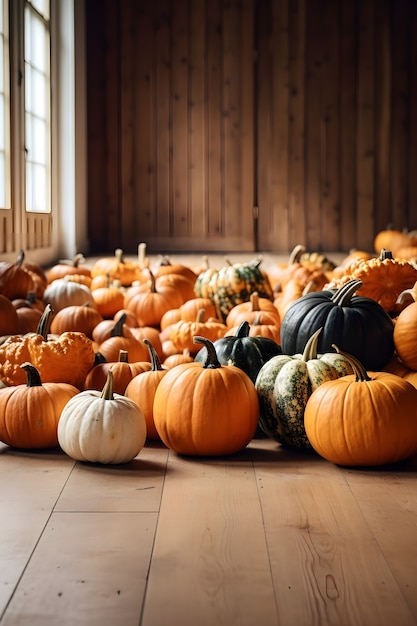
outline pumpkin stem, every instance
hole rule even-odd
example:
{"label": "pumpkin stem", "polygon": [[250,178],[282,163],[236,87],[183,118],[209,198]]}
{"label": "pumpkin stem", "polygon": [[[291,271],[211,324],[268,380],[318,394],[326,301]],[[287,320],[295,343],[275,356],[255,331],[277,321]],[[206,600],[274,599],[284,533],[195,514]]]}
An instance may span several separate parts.
{"label": "pumpkin stem", "polygon": [[128,351],[126,350],[120,349],[119,352],[119,362],[128,363]]}
{"label": "pumpkin stem", "polygon": [[48,335],[50,331],[50,327],[52,319],[54,312],[49,302],[45,307],[45,308],[39,321],[37,328],[36,333],[42,336],[44,341],[47,341]]}
{"label": "pumpkin stem", "polygon": [[306,344],[303,352],[302,359],[304,361],[312,360],[317,358],[318,350],[318,339],[321,332],[323,328],[319,328],[315,333],[313,333],[309,339]]}
{"label": "pumpkin stem", "polygon": [[250,296],[251,311],[255,312],[260,310],[259,297],[259,296],[258,292],[254,291]]}
{"label": "pumpkin stem", "polygon": [[21,250],[16,260],[15,264],[17,267],[21,267],[22,266],[24,262],[25,254],[23,250]]}
{"label": "pumpkin stem", "polygon": [[127,317],[127,313],[123,313],[115,323],[115,324],[112,329],[110,335],[112,337],[124,337],[124,325]]}
{"label": "pumpkin stem", "polygon": [[332,345],[336,352],[345,358],[349,362],[351,366],[357,382],[364,382],[373,380],[368,374],[365,368],[359,359],[354,356],[343,351],[335,344]]}
{"label": "pumpkin stem", "polygon": [[382,248],[381,251],[379,258],[382,261],[388,259],[394,259],[392,251],[387,250],[384,248]]}
{"label": "pumpkin stem", "polygon": [[29,387],[42,386],[40,375],[37,369],[29,362],[24,362],[20,367],[25,370],[27,378],[27,386]]}
{"label": "pumpkin stem", "polygon": [[292,265],[300,262],[301,257],[306,251],[306,249],[304,245],[300,244],[297,244],[293,249],[289,256],[288,265]]}
{"label": "pumpkin stem", "polygon": [[123,264],[124,264],[124,254],[122,249],[121,248],[117,248],[115,251],[115,256],[118,263]]}
{"label": "pumpkin stem", "polygon": [[331,301],[340,306],[348,306],[352,298],[355,293],[363,284],[361,280],[357,279],[351,279],[334,293],[335,294],[331,297]]}
{"label": "pumpkin stem", "polygon": [[154,347],[150,341],[146,338],[145,339],[144,337],[143,342],[147,345],[150,357],[151,363],[151,371],[158,371],[163,369],[159,358]]}
{"label": "pumpkin stem", "polygon": [[220,362],[219,362],[215,348],[212,342],[206,338],[201,336],[194,336],[193,339],[194,343],[198,343],[202,344],[206,347],[207,353],[207,358],[203,364],[203,368],[210,369],[216,369],[222,367]]}
{"label": "pumpkin stem", "polygon": [[249,336],[250,326],[248,322],[246,321],[242,321],[238,327],[235,334],[235,337],[240,338],[248,337]]}
{"label": "pumpkin stem", "polygon": [[113,371],[112,373],[111,368],[108,369],[106,381],[102,390],[101,397],[102,399],[107,400],[113,400],[114,398],[113,394],[114,382]]}
{"label": "pumpkin stem", "polygon": [[145,267],[146,255],[146,247],[147,249],[146,243],[143,242],[138,244],[138,263],[141,268]]}

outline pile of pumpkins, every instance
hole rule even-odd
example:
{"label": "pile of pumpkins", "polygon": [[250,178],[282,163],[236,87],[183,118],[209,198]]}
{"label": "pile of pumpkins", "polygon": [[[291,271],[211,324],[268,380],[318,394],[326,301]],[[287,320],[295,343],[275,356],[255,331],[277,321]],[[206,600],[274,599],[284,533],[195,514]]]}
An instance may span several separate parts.
{"label": "pile of pumpkins", "polygon": [[186,266],[163,257],[151,267],[144,244],[140,244],[137,261],[126,260],[121,249],[87,267],[82,254],[69,261],[60,261],[48,270],[27,262],[23,252],[14,264],[0,261],[0,441],[13,447],[31,449],[59,446],[74,460],[110,464],[124,463],[134,459],[148,441],[159,441],[179,454],[195,456],[230,455],[243,449],[258,432],[290,448],[313,450],[332,463],[349,466],[377,466],[404,460],[417,452],[417,259],[392,253],[399,231],[388,229],[375,236],[375,254],[353,250],[338,266],[320,253],[308,253],[302,245],[295,247],[287,262],[262,270],[260,258],[247,263],[226,263],[220,268]]}

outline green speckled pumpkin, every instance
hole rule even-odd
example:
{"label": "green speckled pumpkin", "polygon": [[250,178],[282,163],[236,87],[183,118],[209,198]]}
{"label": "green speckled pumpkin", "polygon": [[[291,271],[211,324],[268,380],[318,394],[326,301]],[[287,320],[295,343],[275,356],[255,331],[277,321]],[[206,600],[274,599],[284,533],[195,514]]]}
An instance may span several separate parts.
{"label": "green speckled pumpkin", "polygon": [[260,403],[260,416],[259,423],[266,435],[284,445],[299,448],[311,448],[304,426],[304,412],[306,404],[313,391],[325,382],[352,373],[352,368],[349,362],[343,355],[332,353],[317,354],[318,337],[322,329],[320,327],[310,338],[305,347],[303,354],[287,355],[280,355],[273,357],[261,367],[255,383]]}
{"label": "green speckled pumpkin", "polygon": [[250,297],[253,292],[257,292],[259,297],[273,300],[273,291],[268,276],[260,269],[261,259],[258,258],[248,263],[229,263],[218,270],[208,269],[198,276],[194,287],[197,297],[207,297],[215,304],[218,317],[224,321],[232,308],[238,304],[249,301]]}

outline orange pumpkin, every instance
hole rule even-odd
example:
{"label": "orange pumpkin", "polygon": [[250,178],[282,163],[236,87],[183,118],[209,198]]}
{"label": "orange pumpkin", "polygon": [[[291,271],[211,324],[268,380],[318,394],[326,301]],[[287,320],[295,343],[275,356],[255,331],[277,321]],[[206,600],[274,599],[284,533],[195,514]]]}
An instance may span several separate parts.
{"label": "orange pumpkin", "polygon": [[204,309],[199,311],[196,320],[192,321],[182,320],[172,325],[169,337],[178,352],[182,352],[187,348],[192,354],[196,354],[203,345],[194,343],[194,336],[198,335],[206,338],[213,342],[218,339],[224,336],[227,329],[226,325],[216,319],[210,319],[204,322]]}
{"label": "orange pumpkin", "polygon": [[404,460],[417,452],[417,434],[416,421],[417,389],[412,385],[398,376],[385,372],[373,372],[370,377],[358,360],[346,355],[350,360],[355,373],[321,384],[309,397],[304,414],[304,426],[309,441],[318,454],[335,464],[349,466],[376,466]]}
{"label": "orange pumpkin", "polygon": [[74,305],[66,307],[58,311],[52,320],[50,329],[52,334],[61,334],[68,331],[82,332],[91,339],[94,328],[104,319],[100,313],[92,304],[88,302],[83,305]]}
{"label": "orange pumpkin", "polygon": [[280,326],[280,317],[277,309],[272,301],[266,298],[259,297],[258,292],[253,292],[250,297],[249,301],[240,303],[236,305],[231,309],[226,318],[226,324],[229,328],[232,327],[238,326],[241,322],[246,321],[251,325],[260,311],[268,312],[270,316],[274,318],[277,325]]}
{"label": "orange pumpkin", "polygon": [[203,364],[195,362],[179,365],[169,370],[159,383],[154,396],[153,414],[156,430],[165,445],[180,454],[196,456],[215,456],[232,454],[241,450],[250,442],[254,435],[258,424],[259,408],[258,394],[252,381],[244,371],[233,365],[220,365],[212,342],[202,337],[195,336],[195,340],[204,344],[207,349],[207,360]]}
{"label": "orange pumpkin", "polygon": [[114,257],[104,257],[97,260],[91,268],[91,276],[94,280],[95,276],[103,275],[112,279],[119,280],[122,285],[126,287],[131,285],[140,276],[141,270],[137,262],[125,260],[123,250],[119,248],[115,250]]}
{"label": "orange pumpkin", "polygon": [[154,274],[149,269],[150,283],[145,288],[138,286],[127,289],[124,300],[124,308],[134,314],[140,326],[150,326],[159,327],[162,316],[170,309],[179,308],[183,302],[183,298],[180,292],[171,286],[162,285],[157,289]]}
{"label": "orange pumpkin", "polygon": [[413,370],[417,370],[417,300],[402,309],[395,322],[394,329],[394,345],[397,355],[406,366]]}
{"label": "orange pumpkin", "polygon": [[145,339],[144,341],[148,347],[150,356],[151,366],[149,370],[135,376],[128,384],[125,391],[125,396],[135,402],[141,409],[145,417],[147,429],[147,440],[159,440],[160,438],[155,426],[153,414],[153,406],[156,390],[160,382],[169,370],[162,367],[160,361],[156,352],[150,341]]}
{"label": "orange pumpkin", "polygon": [[48,283],[50,283],[57,279],[63,278],[70,275],[76,275],[85,276],[91,279],[91,269],[84,265],[85,261],[84,254],[79,253],[74,256],[72,260],[61,260],[49,269],[46,274]]}
{"label": "orange pumpkin", "polygon": [[76,387],[66,383],[42,383],[37,369],[29,363],[22,363],[21,367],[24,377],[26,374],[26,384],[22,384],[6,387],[0,389],[0,440],[11,446],[30,449],[58,447],[57,428],[60,416],[64,408],[70,399],[80,392]]}
{"label": "orange pumpkin", "polygon": [[53,312],[49,304],[47,305],[41,319],[36,333],[30,333],[23,335],[10,335],[0,347],[0,380],[7,385],[17,385],[25,383],[25,375],[21,367],[23,363],[28,362],[33,364],[38,370],[43,382],[65,382],[75,386],[79,389],[83,388],[85,376],[94,363],[95,357],[92,341],[84,333],[76,332],[66,332],[56,336],[49,333]]}
{"label": "orange pumpkin", "polygon": [[109,369],[112,369],[113,379],[113,388],[114,392],[123,395],[127,386],[134,377],[142,373],[151,369],[151,363],[147,361],[139,362],[129,362],[129,353],[125,350],[120,350],[118,362],[102,362],[98,363],[91,368],[86,377],[84,385],[84,390],[91,389],[101,391],[103,388],[107,379]]}

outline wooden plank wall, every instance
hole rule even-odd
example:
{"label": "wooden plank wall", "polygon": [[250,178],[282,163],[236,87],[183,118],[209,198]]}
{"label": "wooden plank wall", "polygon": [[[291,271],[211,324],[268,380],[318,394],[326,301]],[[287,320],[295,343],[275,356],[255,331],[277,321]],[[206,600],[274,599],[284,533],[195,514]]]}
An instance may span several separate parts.
{"label": "wooden plank wall", "polygon": [[416,166],[417,162],[416,126],[417,122],[416,71],[417,3],[412,0],[267,0],[256,4],[259,15],[257,34],[258,56],[257,91],[258,95],[257,158],[259,221],[259,246],[261,250],[289,250],[297,243],[305,243],[309,249],[333,250],[371,249],[375,233],[390,224],[398,228],[417,228]]}
{"label": "wooden plank wall", "polygon": [[417,229],[417,48],[417,2],[411,0],[143,0],[86,0],[87,16],[89,167],[89,234],[92,252],[110,251],[119,246],[133,253],[139,241],[146,241],[151,251],[246,250],[286,252],[299,242],[312,250],[343,251],[353,247],[371,250],[375,233],[390,224],[398,228]]}
{"label": "wooden plank wall", "polygon": [[132,253],[140,241],[146,241],[149,250],[213,250],[238,249],[253,250],[253,156],[254,152],[253,85],[253,0],[179,0],[99,0],[87,0],[87,22],[89,153],[89,236],[93,252],[120,246]]}

